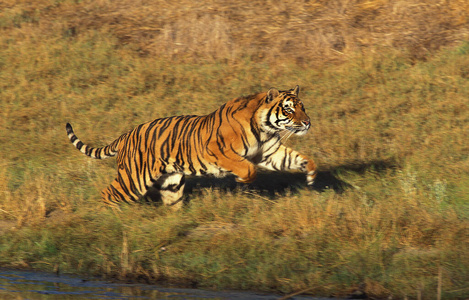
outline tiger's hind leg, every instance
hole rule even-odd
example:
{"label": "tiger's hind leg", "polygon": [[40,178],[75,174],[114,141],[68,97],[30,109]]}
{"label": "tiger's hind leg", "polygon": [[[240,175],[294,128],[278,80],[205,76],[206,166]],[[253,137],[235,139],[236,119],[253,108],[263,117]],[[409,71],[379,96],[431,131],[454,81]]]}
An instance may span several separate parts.
{"label": "tiger's hind leg", "polygon": [[124,203],[132,203],[136,201],[142,197],[146,193],[147,189],[146,186],[142,187],[143,190],[139,190],[136,185],[123,169],[120,169],[117,178],[112,182],[110,186],[103,190],[102,193],[103,201],[107,204],[115,207],[117,204]]}
{"label": "tiger's hind leg", "polygon": [[111,184],[111,185],[102,191],[102,197],[104,202],[108,205],[112,206],[116,206],[121,203],[131,203],[137,200],[138,198],[130,194],[127,187],[123,186],[123,182],[120,178],[116,178]]}
{"label": "tiger's hind leg", "polygon": [[182,199],[185,183],[185,178],[183,173],[171,173],[162,175],[156,182],[154,186],[159,192],[162,201],[165,205],[169,206],[174,210],[178,210],[182,207],[183,203]]}

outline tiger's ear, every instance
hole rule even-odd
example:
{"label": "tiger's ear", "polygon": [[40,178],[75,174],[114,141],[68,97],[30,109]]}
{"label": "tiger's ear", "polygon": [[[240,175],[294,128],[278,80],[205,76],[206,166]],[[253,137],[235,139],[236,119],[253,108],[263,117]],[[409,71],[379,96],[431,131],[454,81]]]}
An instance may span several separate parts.
{"label": "tiger's ear", "polygon": [[298,97],[300,89],[299,85],[295,85],[297,86],[292,90],[293,95],[294,94]]}
{"label": "tiger's ear", "polygon": [[278,90],[274,88],[270,88],[267,93],[266,103],[269,103],[279,95],[279,91]]}

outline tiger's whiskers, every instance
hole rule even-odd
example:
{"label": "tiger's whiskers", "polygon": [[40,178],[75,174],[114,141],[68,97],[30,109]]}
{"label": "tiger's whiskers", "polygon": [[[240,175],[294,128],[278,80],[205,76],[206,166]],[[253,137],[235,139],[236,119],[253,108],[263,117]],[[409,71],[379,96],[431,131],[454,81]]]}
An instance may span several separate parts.
{"label": "tiger's whiskers", "polygon": [[291,131],[287,131],[285,132],[284,130],[283,134],[284,132],[283,137],[282,135],[279,141],[279,142],[283,142],[281,141],[285,142],[295,133]]}

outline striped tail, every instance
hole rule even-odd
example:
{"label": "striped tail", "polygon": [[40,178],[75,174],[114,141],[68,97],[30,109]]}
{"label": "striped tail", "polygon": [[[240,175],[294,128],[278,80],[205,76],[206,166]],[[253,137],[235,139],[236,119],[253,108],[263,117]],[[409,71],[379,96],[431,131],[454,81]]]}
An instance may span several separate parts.
{"label": "striped tail", "polygon": [[97,159],[102,159],[112,157],[116,155],[117,153],[115,142],[114,142],[107,146],[101,148],[97,148],[91,147],[83,143],[75,134],[71,125],[68,122],[66,125],[66,130],[69,138],[72,143],[79,151],[88,156]]}

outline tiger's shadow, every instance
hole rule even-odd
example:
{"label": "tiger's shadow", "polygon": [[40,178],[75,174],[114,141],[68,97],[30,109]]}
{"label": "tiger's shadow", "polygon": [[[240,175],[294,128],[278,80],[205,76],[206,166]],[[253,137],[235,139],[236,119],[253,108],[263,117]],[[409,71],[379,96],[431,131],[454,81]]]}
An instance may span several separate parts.
{"label": "tiger's shadow", "polygon": [[332,190],[337,193],[341,193],[351,186],[347,183],[334,176],[333,171],[320,171],[317,176],[313,185],[309,187],[306,183],[306,178],[305,174],[294,172],[272,172],[259,170],[255,181],[249,184],[241,184],[236,182],[235,177],[230,175],[224,178],[198,177],[187,177],[184,195],[189,198],[193,195],[200,194],[202,190],[209,189],[217,189],[223,191],[247,190],[258,195],[272,199],[279,195],[284,195],[287,193],[296,193],[303,189],[307,188],[321,192],[328,190]]}
{"label": "tiger's shadow", "polygon": [[[280,195],[284,195],[288,193],[295,193],[305,189],[310,189],[318,192],[333,191],[339,194],[354,187],[341,179],[336,175],[343,171],[349,171],[360,174],[372,169],[379,172],[389,169],[398,167],[397,163],[390,161],[371,161],[369,162],[357,162],[349,164],[340,165],[319,171],[313,185],[309,187],[306,183],[306,178],[305,174],[297,172],[274,172],[259,170],[255,181],[249,184],[243,184],[237,183],[234,176],[230,175],[223,178],[187,176],[183,198],[185,202],[189,201],[193,196],[200,195],[205,189],[215,189],[223,191],[235,191],[240,190],[247,191],[273,200]],[[151,200],[159,201],[154,196],[150,193]]]}

